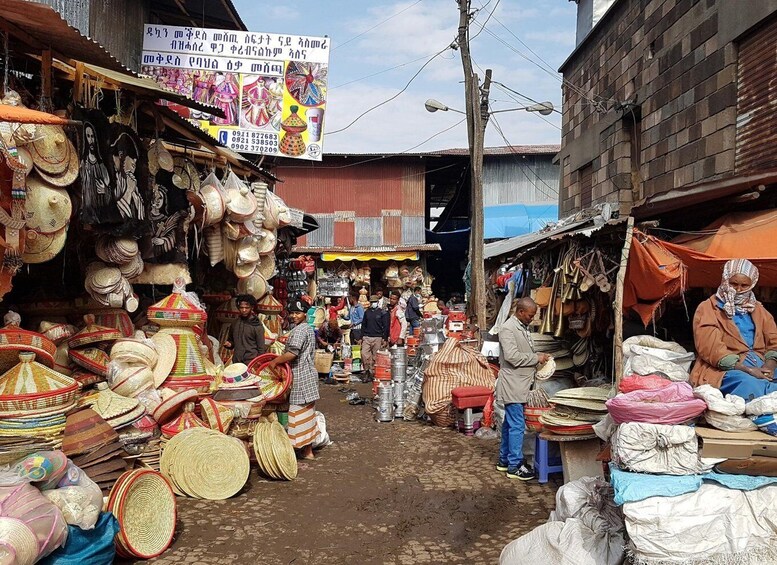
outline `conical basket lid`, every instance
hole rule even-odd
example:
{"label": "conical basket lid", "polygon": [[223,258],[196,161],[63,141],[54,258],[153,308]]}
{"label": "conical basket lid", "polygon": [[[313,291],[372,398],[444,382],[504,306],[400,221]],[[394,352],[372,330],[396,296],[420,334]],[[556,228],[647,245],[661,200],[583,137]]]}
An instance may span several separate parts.
{"label": "conical basket lid", "polygon": [[205,428],[209,427],[194,414],[194,403],[186,403],[183,413],[179,416],[160,428],[164,436],[171,437],[185,430],[198,427]]}
{"label": "conical basket lid", "polygon": [[20,363],[8,371],[0,377],[0,397],[48,394],[57,391],[74,390],[78,387],[76,381],[34,361],[36,354],[29,352],[19,354]]}
{"label": "conical basket lid", "polygon": [[90,402],[91,407],[102,419],[109,420],[127,414],[138,407],[139,403],[138,399],[124,397],[114,392],[108,387],[107,383],[98,383],[99,392]]}
{"label": "conical basket lid", "polygon": [[84,328],[68,340],[68,347],[73,348],[82,347],[86,345],[108,341],[113,341],[123,337],[119,330],[99,325],[95,323],[95,316],[91,314],[84,316],[85,326]]}
{"label": "conical basket lid", "polygon": [[163,326],[179,326],[183,327],[196,325],[206,319],[206,312],[190,300],[184,293],[182,280],[179,284],[177,283],[172,294],[147,309],[147,316],[149,320]]}
{"label": "conical basket lid", "polygon": [[277,314],[281,312],[283,308],[282,304],[276,299],[274,297],[272,294],[268,293],[262,299],[258,301],[257,308],[259,312],[267,314]]}

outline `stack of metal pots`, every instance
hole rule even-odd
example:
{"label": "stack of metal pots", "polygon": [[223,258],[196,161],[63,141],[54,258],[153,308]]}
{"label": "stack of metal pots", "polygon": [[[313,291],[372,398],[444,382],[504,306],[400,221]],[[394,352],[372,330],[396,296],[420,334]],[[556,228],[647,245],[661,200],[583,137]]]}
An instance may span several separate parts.
{"label": "stack of metal pots", "polygon": [[377,413],[376,418],[378,422],[390,422],[394,420],[395,409],[394,406],[393,385],[389,381],[379,383],[377,391]]}
{"label": "stack of metal pots", "polygon": [[396,347],[391,349],[391,373],[394,396],[395,417],[400,418],[404,417],[405,401],[404,389],[407,378],[407,361],[408,363],[407,350],[405,347]]}

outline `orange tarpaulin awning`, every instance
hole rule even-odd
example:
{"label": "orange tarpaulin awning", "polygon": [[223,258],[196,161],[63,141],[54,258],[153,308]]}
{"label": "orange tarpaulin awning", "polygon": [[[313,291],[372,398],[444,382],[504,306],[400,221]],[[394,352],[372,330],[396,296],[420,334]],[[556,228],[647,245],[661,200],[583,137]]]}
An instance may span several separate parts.
{"label": "orange tarpaulin awning", "polygon": [[60,125],[62,126],[74,123],[70,120],[66,119],[48,113],[30,109],[24,107],[5,104],[0,104],[0,122],[10,122],[30,124]]}

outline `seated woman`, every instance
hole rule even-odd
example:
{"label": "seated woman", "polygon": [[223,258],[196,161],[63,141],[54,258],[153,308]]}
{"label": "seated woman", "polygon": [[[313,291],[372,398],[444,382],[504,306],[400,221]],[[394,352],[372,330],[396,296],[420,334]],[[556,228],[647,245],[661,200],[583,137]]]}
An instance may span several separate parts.
{"label": "seated woman", "polygon": [[718,388],[725,394],[733,394],[744,398],[749,401],[777,390],[774,371],[777,366],[777,325],[772,315],[756,300],[753,291],[759,276],[758,269],[747,259],[729,260],[724,266],[721,284],[716,294],[698,306],[694,317],[693,326],[697,359],[691,373],[691,385],[709,384]]}

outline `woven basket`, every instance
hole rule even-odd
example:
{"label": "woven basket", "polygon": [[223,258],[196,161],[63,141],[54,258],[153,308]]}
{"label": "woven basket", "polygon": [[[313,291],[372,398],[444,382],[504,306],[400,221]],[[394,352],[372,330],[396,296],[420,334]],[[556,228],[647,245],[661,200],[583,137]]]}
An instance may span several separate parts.
{"label": "woven basket", "polygon": [[0,330],[0,372],[5,372],[14,366],[18,361],[20,352],[29,351],[35,353],[37,362],[41,363],[49,367],[53,367],[57,346],[49,339],[39,333],[23,330],[17,327],[7,327]]}
{"label": "woven basket", "polygon": [[168,548],[172,541],[175,530],[177,514],[175,497],[169,483],[161,474],[151,470],[134,470],[123,474],[117,481],[109,496],[108,510],[115,515],[119,523],[120,529],[115,539],[117,550],[125,556],[149,559],[158,556]]}
{"label": "woven basket", "polygon": [[256,358],[249,364],[248,369],[249,373],[256,376],[260,379],[260,383],[259,388],[264,396],[264,400],[268,402],[282,397],[289,390],[292,380],[292,374],[290,366],[286,363],[279,364],[272,369],[268,367],[269,362],[277,356],[273,354],[265,354]]}
{"label": "woven basket", "polygon": [[0,377],[0,416],[7,413],[42,411],[50,411],[60,407],[70,406],[75,402],[78,386],[76,381],[33,361],[35,355],[31,353],[22,353],[18,355],[20,363]]}
{"label": "woven basket", "polygon": [[315,367],[317,372],[321,374],[328,374],[331,369],[334,357],[334,353],[328,353],[322,350],[316,350],[314,357],[314,361]]}
{"label": "woven basket", "polygon": [[234,412],[228,407],[215,401],[211,398],[206,398],[201,401],[201,407],[203,418],[210,428],[223,433],[227,433],[234,417]]}
{"label": "woven basket", "polygon": [[14,518],[6,517],[0,517],[0,547],[6,546],[12,549],[15,557],[11,562],[16,565],[33,565],[38,557],[38,542],[35,533],[22,521]]}
{"label": "woven basket", "polygon": [[108,374],[108,364],[110,361],[108,354],[97,348],[89,347],[82,349],[70,349],[69,354],[70,360],[77,365],[91,372],[106,378]]}

